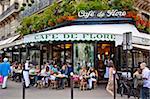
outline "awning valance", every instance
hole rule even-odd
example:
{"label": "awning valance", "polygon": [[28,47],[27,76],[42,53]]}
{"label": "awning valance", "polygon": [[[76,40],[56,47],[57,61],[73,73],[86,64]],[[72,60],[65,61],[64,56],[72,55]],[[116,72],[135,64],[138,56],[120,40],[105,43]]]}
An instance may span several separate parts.
{"label": "awning valance", "polygon": [[23,44],[23,39],[19,39],[21,40],[17,40],[11,43],[6,44],[2,45],[0,45],[0,49],[6,48],[17,45]]}
{"label": "awning valance", "polygon": [[11,37],[5,40],[0,41],[0,46],[6,44],[8,44],[12,42],[17,39],[20,35],[16,35],[16,36]]}
{"label": "awning valance", "polygon": [[137,29],[134,25],[130,24],[100,24],[98,25],[77,25],[67,26],[51,30],[42,32],[39,33],[26,35],[24,38],[24,43],[36,42],[47,41],[80,41],[85,41],[85,40],[89,41],[93,40],[92,41],[96,40],[99,41],[115,41],[116,46],[117,45],[121,45],[123,41],[123,33],[128,32],[132,32],[133,38],[133,43],[137,43],[150,44],[146,42],[146,43],[141,40],[146,39],[146,41],[150,42],[150,35],[143,36]]}
{"label": "awning valance", "polygon": [[[11,37],[5,40],[0,41],[0,49],[11,46],[12,45],[14,45],[14,41],[21,35],[18,35]],[[22,42],[23,44],[23,39]]]}
{"label": "awning valance", "polygon": [[150,50],[150,46],[143,45],[133,44],[132,43],[133,47],[146,50]]}

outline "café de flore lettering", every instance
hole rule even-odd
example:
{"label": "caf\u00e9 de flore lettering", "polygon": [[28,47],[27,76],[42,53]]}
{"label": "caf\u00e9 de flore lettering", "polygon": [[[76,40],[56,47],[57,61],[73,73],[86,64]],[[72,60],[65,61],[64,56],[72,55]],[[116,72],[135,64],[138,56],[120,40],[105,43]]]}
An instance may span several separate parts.
{"label": "caf\u00e9 de flore lettering", "polygon": [[124,17],[126,15],[126,11],[110,10],[104,11],[96,11],[90,10],[92,11],[86,11],[82,10],[78,12],[78,17],[81,18],[103,18],[116,17]]}
{"label": "caf\u00e9 de flore lettering", "polygon": [[105,41],[103,40],[110,41],[114,41],[115,39],[115,35],[109,34],[90,34],[92,33],[88,34],[84,33],[82,34],[78,33],[80,34],[75,34],[71,33],[69,34],[43,34],[35,35],[34,38],[35,41],[47,41],[62,40],[60,41],[65,40],[100,40]]}

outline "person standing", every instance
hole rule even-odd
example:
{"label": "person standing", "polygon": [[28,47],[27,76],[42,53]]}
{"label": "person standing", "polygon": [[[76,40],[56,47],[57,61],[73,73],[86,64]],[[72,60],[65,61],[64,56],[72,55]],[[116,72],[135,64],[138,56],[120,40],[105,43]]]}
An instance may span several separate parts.
{"label": "person standing", "polygon": [[[117,89],[117,83],[116,79],[113,78],[113,73],[116,72],[116,69],[112,61],[111,63],[110,61],[109,66],[109,76],[108,83],[106,87],[106,90],[113,96],[114,96],[114,79],[115,81],[115,86],[116,86],[115,90],[118,90]],[[116,92],[118,91],[115,91]]]}
{"label": "person standing", "polygon": [[23,78],[25,82],[25,87],[28,88],[29,88],[30,81],[29,76],[29,68],[30,70],[29,65],[29,60],[26,60],[26,62],[23,69]]}
{"label": "person standing", "polygon": [[0,64],[0,76],[1,74],[3,78],[2,89],[6,89],[7,87],[7,82],[8,76],[11,71],[10,67],[10,63],[8,62],[8,58],[4,58],[3,61],[4,62]]}
{"label": "person standing", "polygon": [[146,67],[146,62],[145,64],[144,62],[140,64],[140,68],[142,69],[142,72],[143,84],[141,92],[141,98],[144,99],[150,99],[150,71],[148,67]]}

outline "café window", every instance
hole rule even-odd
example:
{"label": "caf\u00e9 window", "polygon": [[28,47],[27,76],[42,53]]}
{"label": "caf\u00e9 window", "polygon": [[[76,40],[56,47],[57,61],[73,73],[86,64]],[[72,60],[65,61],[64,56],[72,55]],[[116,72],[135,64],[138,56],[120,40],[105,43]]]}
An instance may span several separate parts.
{"label": "caf\u00e9 window", "polygon": [[90,43],[77,43],[75,44],[74,45],[74,70],[75,72],[79,72],[78,69],[79,67],[83,67],[84,66],[88,68],[91,67],[95,66],[94,65],[94,44]]}

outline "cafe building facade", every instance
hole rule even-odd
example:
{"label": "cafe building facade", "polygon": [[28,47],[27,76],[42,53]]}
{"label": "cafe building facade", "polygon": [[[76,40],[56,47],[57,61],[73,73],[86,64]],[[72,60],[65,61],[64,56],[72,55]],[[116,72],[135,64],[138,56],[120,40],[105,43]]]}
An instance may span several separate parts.
{"label": "cafe building facade", "polygon": [[76,20],[54,27],[54,29],[49,29],[42,31],[38,33],[34,33],[24,36],[22,40],[21,39],[22,43],[21,45],[13,45],[19,47],[14,51],[19,52],[18,56],[17,55],[13,55],[14,52],[12,50],[12,58],[13,56],[19,57],[14,60],[15,61],[19,61],[17,60],[18,58],[20,62],[24,62],[27,57],[31,60],[30,61],[41,66],[44,62],[49,61],[53,61],[60,66],[64,63],[70,63],[74,66],[74,71],[77,72],[79,66],[94,67],[98,70],[99,74],[99,78],[100,80],[104,78],[104,75],[106,67],[106,61],[108,58],[113,60],[117,68],[120,69],[127,66],[125,49],[124,51],[123,48],[123,34],[127,32],[131,32],[132,34],[132,39],[131,41],[132,49],[128,51],[129,56],[128,59],[128,66],[132,68],[132,67],[136,67],[138,66],[138,62],[144,61],[148,63],[150,60],[150,35],[142,33],[140,33],[137,29],[134,24],[134,21],[130,18],[123,18],[125,12],[122,12],[121,16],[117,17],[118,16],[112,16],[100,18],[101,17],[102,17],[99,13],[99,17],[93,17],[91,13],[89,16],[82,15],[82,13],[80,13],[79,18]]}
{"label": "cafe building facade", "polygon": [[26,35],[24,38],[24,43],[26,44],[30,44],[29,50],[29,56],[32,61],[37,62],[39,63],[37,64],[43,64],[43,62],[49,61],[53,61],[57,64],[61,66],[62,63],[70,63],[74,66],[74,71],[77,72],[79,66],[94,67],[98,70],[99,74],[99,78],[100,80],[104,78],[105,71],[106,67],[106,61],[108,58],[113,60],[117,68],[120,69],[126,67],[126,54],[124,49],[123,51],[123,33],[130,32],[132,32],[132,45],[133,49],[129,50],[128,53],[129,54],[128,61],[128,66],[131,67],[130,70],[132,70],[132,66],[133,67],[137,67],[139,62],[146,61],[144,62],[148,63],[150,57],[149,53],[150,47],[150,35],[140,33],[134,25],[134,23],[132,19],[124,18],[103,18],[101,19],[78,19],[74,21],[63,26],[61,26],[55,29],[49,30],[34,34]]}

